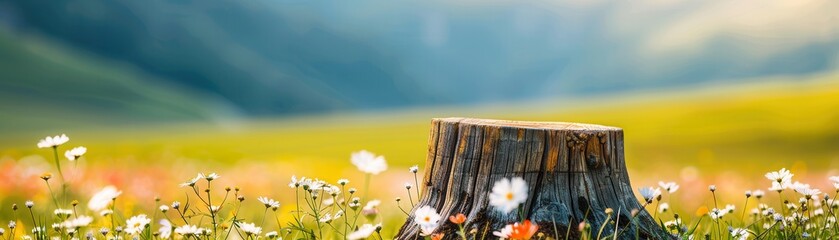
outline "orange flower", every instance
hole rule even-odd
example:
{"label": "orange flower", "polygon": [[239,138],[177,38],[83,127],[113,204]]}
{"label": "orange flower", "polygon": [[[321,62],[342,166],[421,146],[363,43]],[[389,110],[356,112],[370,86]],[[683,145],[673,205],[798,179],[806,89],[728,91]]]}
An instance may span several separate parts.
{"label": "orange flower", "polygon": [[431,239],[434,240],[442,240],[444,236],[444,233],[439,233],[431,235]]}
{"label": "orange flower", "polygon": [[529,239],[536,233],[538,229],[538,225],[533,224],[528,220],[523,221],[525,222],[520,223],[516,223],[512,225],[512,231],[509,236],[509,239],[520,239],[525,240]]}
{"label": "orange flower", "polygon": [[466,217],[464,214],[460,213],[458,213],[458,214],[454,216],[450,216],[449,219],[452,223],[457,224],[461,224],[465,222],[466,221]]}

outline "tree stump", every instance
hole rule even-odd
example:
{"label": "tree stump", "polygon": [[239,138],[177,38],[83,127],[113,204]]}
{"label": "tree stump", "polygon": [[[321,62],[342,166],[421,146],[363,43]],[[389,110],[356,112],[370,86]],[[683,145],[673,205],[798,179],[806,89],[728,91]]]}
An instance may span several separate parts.
{"label": "tree stump", "polygon": [[[510,121],[462,118],[433,119],[423,180],[422,198],[411,212],[411,216],[397,234],[397,239],[419,239],[420,228],[413,222],[413,212],[421,206],[430,206],[436,209],[443,217],[436,232],[444,232],[446,239],[456,239],[457,226],[447,221],[448,217],[461,212],[467,216],[466,232],[474,232],[475,239],[494,239],[492,232],[521,219],[516,213],[505,214],[488,205],[488,195],[494,183],[502,178],[521,177],[529,184],[528,199],[521,207],[525,217],[539,225],[539,232],[563,240],[569,230],[571,239],[579,239],[582,233],[576,229],[583,220],[591,224],[595,236],[602,223],[607,225],[602,236],[614,233],[616,219],[618,224],[619,239],[635,239],[636,235],[643,239],[666,239],[671,238],[642,207],[634,195],[625,166],[622,129],[588,124]],[[609,222],[605,211],[608,207],[614,210]],[[631,210],[639,210],[638,216],[632,219]]]}

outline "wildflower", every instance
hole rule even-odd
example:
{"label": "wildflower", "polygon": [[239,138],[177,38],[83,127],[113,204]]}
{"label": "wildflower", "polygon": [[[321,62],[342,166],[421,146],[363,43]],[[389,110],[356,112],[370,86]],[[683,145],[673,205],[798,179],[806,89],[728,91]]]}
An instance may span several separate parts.
{"label": "wildflower", "polygon": [[761,199],[765,194],[765,192],[761,190],[756,190],[752,191],[752,193],[757,199]]}
{"label": "wildflower", "polygon": [[716,191],[716,187],[715,185],[711,185],[710,184],[709,189],[711,192],[715,192]]}
{"label": "wildflower", "polygon": [[83,156],[86,152],[88,150],[84,147],[76,147],[70,150],[66,151],[65,152],[65,156],[69,161],[73,161],[77,160]]}
{"label": "wildflower", "polygon": [[3,236],[5,232],[5,229],[4,228],[0,228],[0,236]]}
{"label": "wildflower", "polygon": [[664,226],[668,229],[672,230],[676,230],[680,228],[681,224],[681,220],[680,218],[676,218],[676,219],[670,221],[664,222]]}
{"label": "wildflower", "polygon": [[242,230],[244,232],[248,235],[258,235],[260,234],[262,229],[261,227],[257,227],[254,223],[240,223],[239,226]]}
{"label": "wildflower", "polygon": [[260,197],[256,198],[266,207],[264,208],[278,208],[280,205],[281,204],[277,201],[273,199],[270,199],[266,197]]}
{"label": "wildflower", "polygon": [[430,206],[423,206],[415,211],[415,215],[414,220],[421,228],[426,229],[430,229],[433,231],[438,225],[438,223],[441,218],[441,216],[437,213],[435,209]]}
{"label": "wildflower", "polygon": [[677,191],[679,189],[679,185],[674,182],[666,182],[659,181],[659,186],[669,193],[673,193]]}
{"label": "wildflower", "polygon": [[780,183],[776,182],[772,182],[772,186],[767,190],[772,191],[781,192],[785,189],[789,188],[790,186],[791,185],[787,182]]}
{"label": "wildflower", "polygon": [[461,224],[465,222],[466,221],[466,217],[464,214],[460,213],[456,214],[458,215],[450,216],[449,219],[450,221],[455,224]]}
{"label": "wildflower", "polygon": [[735,205],[731,204],[727,204],[725,208],[722,210],[729,213],[733,213],[733,212],[735,209]]}
{"label": "wildflower", "polygon": [[489,196],[489,200],[491,205],[504,213],[508,213],[512,211],[527,200],[528,192],[527,183],[521,177],[516,177],[512,179],[503,178],[495,183]]}
{"label": "wildflower", "polygon": [[832,184],[834,187],[835,188],[839,191],[839,176],[831,176],[830,178],[829,176],[829,180],[833,183]]}
{"label": "wildflower", "polygon": [[16,222],[14,221],[9,221],[8,228],[12,229],[16,228]]}
{"label": "wildflower", "polygon": [[102,227],[101,229],[100,227],[99,233],[104,236],[108,234],[110,230],[108,228]]}
{"label": "wildflower", "polygon": [[387,165],[384,156],[378,156],[371,152],[364,150],[358,152],[352,153],[351,158],[351,162],[361,171],[366,173],[375,175],[387,169]]}
{"label": "wildflower", "polygon": [[661,191],[659,188],[645,187],[639,189],[639,192],[647,203],[651,203],[654,199],[660,195],[661,195]]}
{"label": "wildflower", "polygon": [[750,198],[752,196],[752,192],[750,190],[746,190],[745,193],[746,198]]}
{"label": "wildflower", "polygon": [[73,211],[69,209],[55,209],[54,212],[55,215],[60,218],[65,218],[71,216],[73,213]]}
{"label": "wildflower", "polygon": [[113,214],[113,211],[109,209],[103,209],[105,210],[101,210],[99,213],[100,216],[105,217],[109,215]]}
{"label": "wildflower", "polygon": [[509,239],[521,239],[525,240],[529,239],[536,233],[538,229],[538,225],[533,224],[528,220],[523,221],[525,222],[511,224],[507,225],[499,231],[494,231],[492,234],[500,238]]}
{"label": "wildflower", "polygon": [[267,238],[270,239],[274,239],[278,237],[279,236],[277,232],[276,231],[272,231],[265,234],[266,239]]}
{"label": "wildflower", "polygon": [[811,189],[809,184],[802,184],[798,182],[797,182],[793,184],[793,189],[797,192],[805,196],[805,198],[809,199],[813,196],[815,196],[821,194],[821,191],[818,189],[812,188]]}
{"label": "wildflower", "polygon": [[62,225],[66,228],[75,228],[88,226],[93,220],[93,218],[89,216],[85,216],[81,215],[83,216],[77,216],[77,217],[73,219],[69,219],[62,223]]}
{"label": "wildflower", "polygon": [[34,206],[34,202],[30,200],[25,202],[25,206],[28,208],[32,208]]}
{"label": "wildflower", "polygon": [[748,239],[749,233],[746,229],[739,228],[735,228],[729,227],[729,230],[730,234],[733,239],[744,240]]}
{"label": "wildflower", "polygon": [[172,208],[177,210],[177,208],[178,210],[180,206],[180,202],[176,201],[174,201],[171,205]]}
{"label": "wildflower", "polygon": [[667,212],[669,208],[669,204],[665,202],[666,203],[661,203],[659,206],[658,212],[659,211],[661,213]]}
{"label": "wildflower", "polygon": [[161,220],[160,219],[159,225],[160,223],[160,227],[158,231],[159,237],[162,239],[169,239],[171,235],[172,231],[172,223],[165,219]]}
{"label": "wildflower", "polygon": [[126,220],[126,225],[125,232],[132,235],[141,233],[150,223],[151,219],[147,218],[145,214],[139,214],[141,215],[134,216]]}
{"label": "wildflower", "polygon": [[294,174],[291,178],[291,181],[288,186],[291,188],[296,188],[300,186],[300,183]]}
{"label": "wildflower", "polygon": [[791,177],[794,175],[784,168],[780,170],[775,172],[770,172],[765,174],[765,177],[773,182],[782,183],[790,182],[791,181]]}
{"label": "wildflower", "polygon": [[319,222],[326,223],[328,223],[332,221],[333,219],[332,215],[329,213],[325,213],[319,220]]}
{"label": "wildflower", "polygon": [[160,211],[164,213],[165,213],[169,210],[169,206],[165,205],[161,205],[159,208]]}
{"label": "wildflower", "polygon": [[47,181],[52,178],[52,174],[50,173],[43,173],[40,177],[42,180]]}
{"label": "wildflower", "polygon": [[376,230],[376,226],[375,226],[371,224],[364,224],[358,228],[358,230],[347,235],[347,239],[352,240],[365,239],[372,235]]}
{"label": "wildflower", "polygon": [[406,189],[410,190],[412,188],[412,184],[411,184],[407,182],[406,182],[404,186],[405,186]]}
{"label": "wildflower", "polygon": [[99,211],[104,209],[108,207],[114,199],[118,197],[122,192],[118,190],[112,186],[107,186],[95,194],[93,196],[90,200],[88,204],[88,208],[93,211]]}
{"label": "wildflower", "polygon": [[380,205],[381,201],[379,200],[370,200],[362,209],[362,214],[366,216],[370,216],[375,215],[379,212],[378,211],[377,207]]}
{"label": "wildflower", "polygon": [[204,175],[200,173],[197,176],[179,185],[181,187],[193,187],[200,179],[204,178]]}
{"label": "wildflower", "polygon": [[196,235],[202,233],[202,230],[197,227],[198,226],[192,225],[184,225],[179,227],[175,228],[174,232],[177,234],[185,236]]}
{"label": "wildflower", "polygon": [[345,179],[340,179],[336,182],[340,185],[344,186],[348,184],[349,182],[349,180]]}
{"label": "wildflower", "polygon": [[344,211],[340,210],[336,212],[333,216],[332,220],[336,220],[341,218],[343,216],[343,212]]}
{"label": "wildflower", "polygon": [[322,188],[322,189],[328,194],[334,197],[341,193],[341,189],[339,187],[332,185],[328,185]]}
{"label": "wildflower", "polygon": [[410,166],[409,171],[412,173],[417,173],[418,171],[418,167],[419,166],[415,165],[411,167]]}
{"label": "wildflower", "polygon": [[220,209],[220,206],[214,205],[210,207],[210,211],[213,213],[217,213]]}
{"label": "wildflower", "polygon": [[[219,178],[220,177],[219,175],[215,173],[212,173],[203,177],[208,181],[211,181]],[[199,175],[201,175],[200,173]]]}
{"label": "wildflower", "polygon": [[40,148],[44,148],[55,147],[59,146],[69,141],[69,138],[64,134],[60,135],[57,135],[53,137],[48,136],[38,142],[37,146]]}

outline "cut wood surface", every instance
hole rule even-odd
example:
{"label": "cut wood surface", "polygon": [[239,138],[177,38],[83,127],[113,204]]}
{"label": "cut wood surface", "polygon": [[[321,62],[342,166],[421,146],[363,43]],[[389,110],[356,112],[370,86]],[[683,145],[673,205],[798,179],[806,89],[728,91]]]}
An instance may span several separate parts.
{"label": "cut wood surface", "polygon": [[[552,237],[564,239],[570,226],[570,239],[579,239],[582,233],[576,230],[581,221],[591,223],[594,235],[603,223],[607,224],[602,236],[614,234],[616,220],[620,239],[635,239],[636,235],[642,239],[666,239],[669,235],[662,230],[635,197],[625,167],[622,129],[591,124],[511,121],[462,118],[433,119],[428,144],[428,149],[422,186],[422,197],[411,212],[411,216],[397,234],[397,239],[421,239],[419,227],[413,222],[413,211],[422,206],[432,206],[443,216],[440,227],[434,232],[444,232],[447,239],[456,239],[457,226],[447,221],[448,217],[461,212],[467,216],[466,232],[473,232],[476,239],[495,239],[491,233],[507,224],[521,220],[517,213],[504,214],[488,204],[488,195],[494,183],[502,178],[521,177],[528,182],[528,199],[521,207],[524,216],[540,226],[539,232]],[[612,219],[607,221],[606,208],[613,209]],[[632,210],[641,210],[635,219],[631,215]]]}

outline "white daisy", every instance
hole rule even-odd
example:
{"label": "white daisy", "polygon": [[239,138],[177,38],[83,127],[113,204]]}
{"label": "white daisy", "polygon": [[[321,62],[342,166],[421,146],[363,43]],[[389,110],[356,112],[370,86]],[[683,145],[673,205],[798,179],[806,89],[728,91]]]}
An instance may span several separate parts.
{"label": "white daisy", "polygon": [[191,187],[195,185],[199,180],[204,178],[204,175],[200,173],[197,173],[199,174],[195,177],[179,185],[181,187]]}
{"label": "white daisy", "polygon": [[437,213],[435,209],[429,206],[423,206],[415,211],[414,216],[414,221],[423,228],[430,228],[433,232],[433,229],[437,227],[441,218],[441,216]]}
{"label": "white daisy", "polygon": [[376,226],[375,226],[371,224],[364,224],[358,228],[358,230],[347,235],[347,239],[349,240],[353,240],[366,239],[372,235],[376,230]]}
{"label": "white daisy", "polygon": [[489,196],[489,200],[491,205],[504,213],[508,213],[512,211],[527,200],[528,192],[527,183],[521,177],[516,177],[511,180],[506,178],[500,180],[495,183]]}
{"label": "white daisy", "polygon": [[734,239],[740,240],[744,240],[748,239],[749,235],[749,233],[746,229],[738,228],[732,228],[730,229],[729,229],[731,236]]}
{"label": "white daisy", "polygon": [[219,175],[215,173],[211,173],[211,174],[204,176],[205,179],[209,181],[211,181],[219,178],[220,177]]}
{"label": "white daisy", "polygon": [[782,183],[791,181],[791,177],[794,175],[784,168],[780,170],[775,172],[770,172],[766,174],[765,175],[766,178],[774,182]]}
{"label": "white daisy", "polygon": [[378,156],[371,152],[364,150],[358,152],[352,153],[351,158],[351,162],[362,172],[375,175],[387,169],[387,165],[384,156]]}
{"label": "white daisy", "polygon": [[169,239],[171,235],[172,231],[172,223],[165,219],[159,221],[160,227],[158,231],[159,235],[160,239]]}
{"label": "white daisy", "polygon": [[265,197],[258,197],[257,199],[267,208],[278,208],[280,205],[281,204],[277,201],[276,200]]}
{"label": "white daisy", "polygon": [[44,148],[55,147],[59,146],[69,141],[69,138],[64,134],[60,135],[57,135],[52,137],[48,136],[38,142],[37,146],[40,148]]}
{"label": "white daisy", "polygon": [[829,177],[829,179],[832,183],[833,186],[838,190],[839,190],[839,176],[833,176]]}
{"label": "white daisy", "polygon": [[677,191],[678,190],[680,186],[674,182],[667,182],[659,181],[659,186],[669,193],[673,193]]}
{"label": "white daisy", "polygon": [[344,186],[342,185],[347,185],[349,182],[349,180],[345,179],[339,179],[337,182],[338,184]]}
{"label": "white daisy", "polygon": [[669,204],[665,202],[666,203],[661,203],[659,206],[658,212],[659,211],[661,213],[667,212],[669,209]]}
{"label": "white daisy", "polygon": [[660,188],[644,187],[639,189],[639,192],[647,203],[648,203],[652,202],[655,198],[662,194]]}
{"label": "white daisy", "polygon": [[126,220],[126,226],[124,230],[127,233],[133,235],[141,233],[151,222],[151,219],[150,219],[143,214],[139,214],[141,215],[134,216]]}
{"label": "white daisy", "polygon": [[179,227],[175,228],[174,232],[177,234],[186,236],[199,234],[203,231],[194,225],[184,225]]}
{"label": "white daisy", "polygon": [[505,239],[510,238],[513,232],[513,225],[511,224],[509,224],[504,227],[505,228],[500,229],[500,231],[493,231],[493,235],[502,239]]}
{"label": "white daisy", "polygon": [[88,208],[93,211],[99,211],[103,210],[108,207],[111,203],[113,199],[117,198],[122,192],[118,190],[113,186],[107,186],[95,194],[93,196],[90,200],[88,204]]}
{"label": "white daisy", "polygon": [[65,156],[69,161],[73,161],[77,160],[83,156],[86,152],[88,150],[84,147],[79,146],[81,147],[76,147],[70,150],[65,151]]}
{"label": "white daisy", "polygon": [[82,215],[72,219],[69,219],[62,223],[63,224],[65,228],[76,228],[88,226],[93,221],[93,217],[87,216]]}
{"label": "white daisy", "polygon": [[73,210],[67,209],[55,209],[54,212],[55,215],[60,218],[65,218],[70,216],[73,214]]}
{"label": "white daisy", "polygon": [[244,232],[248,235],[258,235],[261,233],[262,229],[262,228],[257,226],[253,223],[240,223],[239,226],[242,230]]}

